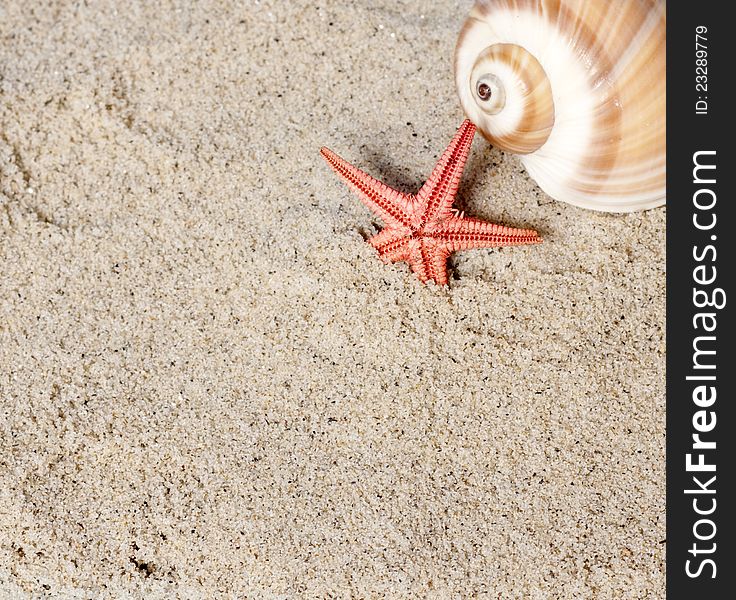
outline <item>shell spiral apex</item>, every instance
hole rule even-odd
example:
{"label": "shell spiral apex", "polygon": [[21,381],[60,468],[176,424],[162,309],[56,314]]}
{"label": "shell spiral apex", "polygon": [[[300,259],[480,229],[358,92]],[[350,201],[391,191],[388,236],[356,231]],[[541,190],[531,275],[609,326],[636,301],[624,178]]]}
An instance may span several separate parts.
{"label": "shell spiral apex", "polygon": [[627,212],[660,206],[665,203],[666,116],[665,0],[481,0],[475,4],[460,34],[455,51],[455,80],[464,112],[490,142],[504,150],[519,154],[526,169],[546,193],[558,200],[600,211]]}

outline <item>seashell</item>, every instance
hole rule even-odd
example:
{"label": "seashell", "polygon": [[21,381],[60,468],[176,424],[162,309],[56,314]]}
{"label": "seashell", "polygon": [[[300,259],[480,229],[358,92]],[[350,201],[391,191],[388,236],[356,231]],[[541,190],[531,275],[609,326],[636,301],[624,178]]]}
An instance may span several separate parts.
{"label": "seashell", "polygon": [[665,203],[666,116],[665,65],[665,0],[483,0],[476,2],[458,38],[455,54],[455,76],[462,107],[469,118],[492,144],[504,150],[521,155],[521,161],[534,180],[552,198],[599,211],[627,212],[655,207]]}

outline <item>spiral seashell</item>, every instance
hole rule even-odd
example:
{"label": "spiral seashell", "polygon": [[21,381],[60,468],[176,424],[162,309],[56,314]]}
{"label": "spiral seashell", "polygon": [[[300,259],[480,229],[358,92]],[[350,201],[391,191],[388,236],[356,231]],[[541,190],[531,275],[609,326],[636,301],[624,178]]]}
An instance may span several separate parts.
{"label": "spiral seashell", "polygon": [[490,142],[502,149],[519,154],[526,169],[546,193],[558,200],[600,211],[627,212],[655,207],[665,203],[666,116],[665,65],[665,0],[481,0],[475,4],[460,34],[455,51],[455,78],[464,112]]}

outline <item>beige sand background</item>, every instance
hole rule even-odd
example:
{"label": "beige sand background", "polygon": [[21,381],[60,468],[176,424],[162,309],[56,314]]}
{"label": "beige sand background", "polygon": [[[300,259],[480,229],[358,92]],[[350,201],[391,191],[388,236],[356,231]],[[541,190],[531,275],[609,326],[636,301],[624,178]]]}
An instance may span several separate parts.
{"label": "beige sand background", "polygon": [[451,288],[423,287],[403,265],[384,266],[364,240],[376,222],[323,163],[317,151],[324,143],[393,186],[416,191],[462,120],[452,78],[452,48],[471,1],[249,2],[5,1],[0,4],[0,598],[654,598],[664,596],[664,209],[626,216],[598,214],[552,201],[538,190],[517,161],[476,139],[458,204],[470,214],[514,226],[536,228],[546,237],[543,246],[465,252],[454,257]]}

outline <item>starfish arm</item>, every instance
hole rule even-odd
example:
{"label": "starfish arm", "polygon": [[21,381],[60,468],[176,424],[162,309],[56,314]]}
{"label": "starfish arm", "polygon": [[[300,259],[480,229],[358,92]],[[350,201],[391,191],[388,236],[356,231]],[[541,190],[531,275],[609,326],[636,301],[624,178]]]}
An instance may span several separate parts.
{"label": "starfish arm", "polygon": [[453,139],[440,158],[429,178],[417,194],[417,203],[424,208],[424,223],[447,217],[452,213],[451,208],[460,183],[465,164],[469,154],[475,131],[475,125],[470,121],[466,119],[461,125]]}
{"label": "starfish arm", "polygon": [[387,239],[379,244],[375,239],[380,236],[375,236],[368,241],[377,249],[380,259],[387,263],[404,261],[409,259],[411,252],[411,238],[400,236],[394,236],[391,240]]}
{"label": "starfish arm", "polygon": [[380,252],[385,247],[389,244],[393,243],[403,238],[406,238],[410,233],[402,229],[391,228],[386,227],[368,240],[369,244],[371,245]]}
{"label": "starfish arm", "polygon": [[436,240],[425,238],[412,251],[408,261],[412,270],[422,282],[426,283],[427,281],[432,280],[438,285],[445,285],[448,283],[446,263],[450,253],[447,249],[446,245]]}
{"label": "starfish arm", "polygon": [[542,238],[533,230],[512,228],[476,219],[468,218],[453,217],[445,220],[432,229],[430,235],[443,241],[448,252],[477,248],[488,248],[542,243]]}
{"label": "starfish arm", "polygon": [[411,224],[411,218],[409,212],[413,199],[409,196],[392,189],[349,163],[327,148],[323,147],[320,152],[330,166],[347,184],[357,195],[361,201],[375,214],[382,219],[387,226],[408,229]]}

